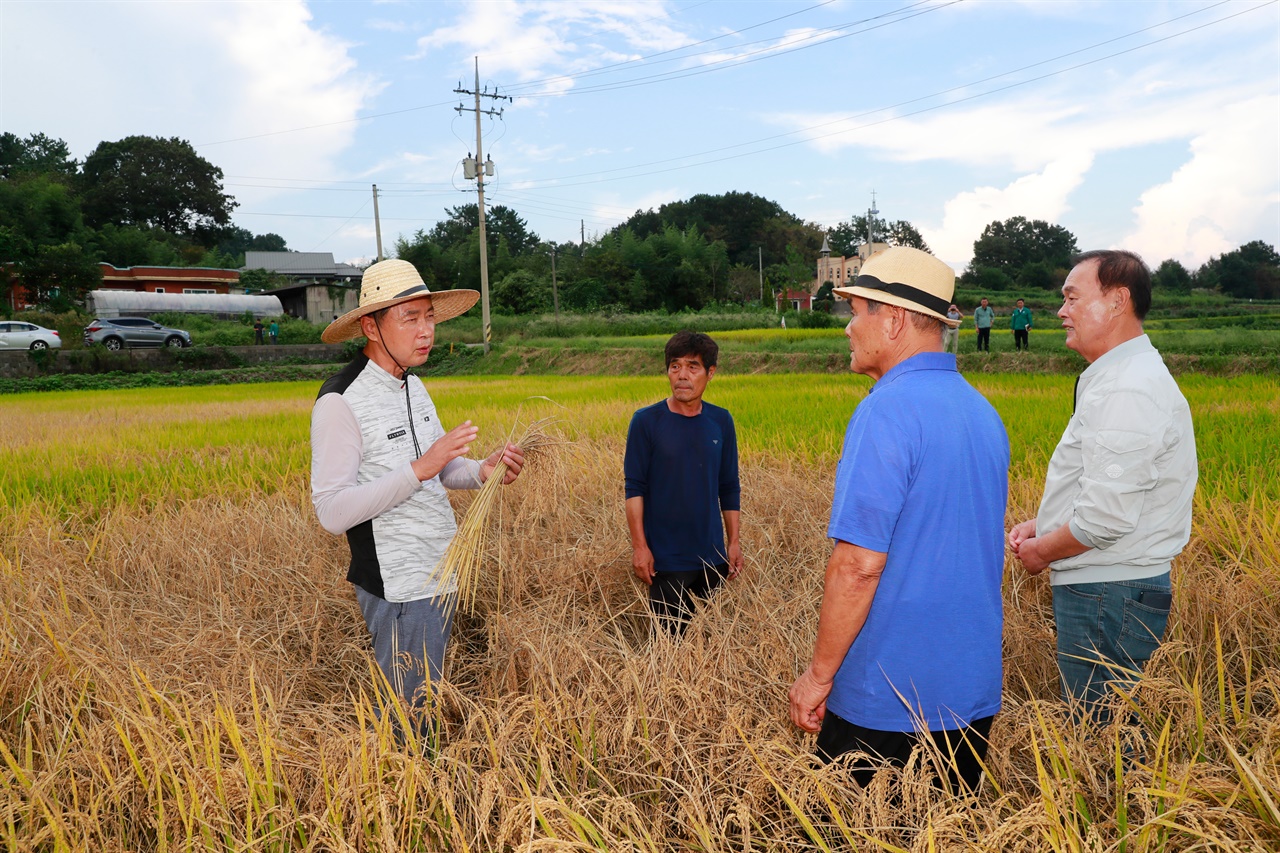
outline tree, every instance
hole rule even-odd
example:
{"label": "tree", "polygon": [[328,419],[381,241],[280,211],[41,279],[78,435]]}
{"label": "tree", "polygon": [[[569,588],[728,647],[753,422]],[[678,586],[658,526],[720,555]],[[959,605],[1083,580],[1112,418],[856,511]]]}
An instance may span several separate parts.
{"label": "tree", "polygon": [[979,267],[975,268],[971,265],[961,277],[961,282],[964,287],[988,291],[1003,291],[1013,289],[1015,284],[1014,280],[1002,270],[989,267]]}
{"label": "tree", "polygon": [[42,174],[68,178],[76,173],[77,164],[70,156],[68,147],[63,140],[51,138],[42,133],[33,133],[24,140],[9,132],[0,133],[0,179],[14,179],[26,174]]}
{"label": "tree", "polygon": [[723,241],[730,264],[756,265],[758,249],[764,248],[765,264],[782,262],[786,240],[765,241],[768,234],[775,234],[789,225],[803,225],[802,221],[775,202],[750,193],[730,192],[720,195],[698,194],[686,200],[664,204],[656,210],[639,211],[609,233],[616,235],[628,229],[642,239],[661,232],[669,225],[684,232],[695,227],[711,243]]}
{"label": "tree", "polygon": [[1011,279],[1017,279],[1025,266],[1039,262],[1054,270],[1066,270],[1070,264],[1070,259],[1078,250],[1075,237],[1065,228],[1040,220],[1028,220],[1024,217],[1016,216],[1007,220],[990,223],[974,243],[974,254],[969,267],[972,271],[984,267],[999,270]]}
{"label": "tree", "polygon": [[1184,293],[1190,292],[1192,284],[1191,273],[1178,261],[1174,259],[1167,259],[1158,266],[1152,276],[1153,289],[1158,291]]}
{"label": "tree", "polygon": [[32,248],[41,245],[57,245],[73,240],[84,228],[77,199],[66,184],[49,175],[37,174],[18,180],[0,181],[0,221],[24,238]]}
{"label": "tree", "polygon": [[231,258],[233,266],[243,266],[245,253],[251,251],[283,252],[288,250],[286,242],[283,237],[273,233],[255,235],[247,229],[236,226],[228,226],[220,230],[215,247],[217,251]]}
{"label": "tree", "polygon": [[[886,243],[893,246],[903,246],[915,248],[932,253],[918,229],[911,223],[904,220],[889,222],[874,216],[871,221],[874,231],[875,241]],[[833,252],[841,256],[851,257],[857,254],[858,246],[866,242],[868,234],[868,217],[864,214],[854,216],[831,229],[829,235]]]}
{"label": "tree", "polygon": [[102,279],[101,268],[75,242],[51,246],[40,246],[34,255],[17,264],[19,280],[35,304],[47,310],[61,312],[83,303],[85,294],[100,285]]}
{"label": "tree", "polygon": [[1200,287],[1219,287],[1224,294],[1243,299],[1261,298],[1266,299],[1280,298],[1280,256],[1272,245],[1256,239],[1216,259],[1212,258],[1196,272],[1195,284]]}
{"label": "tree", "polygon": [[834,287],[833,281],[824,281],[814,296],[813,304],[813,310],[817,311],[830,313],[835,304]]}
{"label": "tree", "polygon": [[517,270],[506,275],[493,286],[492,293],[495,309],[501,313],[524,314],[549,311],[552,300],[551,285],[549,279],[541,279],[529,270]]}
{"label": "tree", "polygon": [[165,139],[145,136],[133,136],[114,142],[103,142],[85,159],[80,178],[85,219],[93,228],[112,223],[119,225],[156,226],[172,233],[207,240],[216,236],[220,228],[229,224],[231,212],[237,205],[233,198],[222,191],[222,170],[201,157],[187,141],[176,138]]}

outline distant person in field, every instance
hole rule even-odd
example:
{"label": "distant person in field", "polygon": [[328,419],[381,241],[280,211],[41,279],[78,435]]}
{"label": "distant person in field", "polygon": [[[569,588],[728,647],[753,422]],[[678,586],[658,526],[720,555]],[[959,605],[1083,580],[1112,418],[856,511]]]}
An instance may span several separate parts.
{"label": "distant person in field", "polygon": [[995,318],[994,310],[990,307],[988,299],[984,297],[980,299],[980,306],[974,310],[974,320],[977,333],[977,350],[989,352],[990,334]]}
{"label": "distant person in field", "polygon": [[734,422],[728,410],[703,401],[703,395],[716,370],[718,345],[706,334],[684,331],[673,336],[664,347],[671,394],[667,399],[636,411],[629,426],[624,460],[626,517],[633,551],[632,570],[650,588],[650,607],[660,626],[673,636],[682,636],[699,600],[707,598],[727,580],[736,578],[744,565],[740,544],[740,490],[737,444]]}
{"label": "distant person in field", "polygon": [[962,313],[954,303],[949,306],[947,313],[947,319],[954,322],[954,326],[948,325],[944,332],[944,340],[943,351],[955,354],[958,352],[958,330],[963,318]]}
{"label": "distant person in field", "polygon": [[421,380],[408,371],[426,362],[434,342],[436,324],[465,313],[479,297],[472,290],[429,291],[412,263],[391,259],[370,266],[364,273],[358,307],[331,323],[321,335],[326,344],[363,336],[368,341],[356,358],[322,385],[312,413],[312,500],[322,526],[332,534],[346,533],[352,555],[347,578],[352,584],[372,641],[376,661],[397,696],[407,703],[412,720],[425,732],[431,683],[441,679],[453,612],[448,599],[457,589],[440,583],[436,569],[456,531],[456,521],[445,489],[479,489],[502,460],[509,467],[503,482],[512,482],[522,469],[523,455],[519,447],[509,443],[482,461],[466,457],[479,431],[469,420],[446,431]]}
{"label": "distant person in field", "polygon": [[1033,319],[1031,310],[1025,306],[1025,301],[1021,298],[1016,301],[1016,306],[1011,315],[1011,328],[1013,332],[1015,344],[1015,351],[1029,350],[1029,331],[1032,326]]}
{"label": "distant person in field", "polygon": [[278,342],[279,326],[276,320],[272,319],[269,327],[270,343],[275,346]]}
{"label": "distant person in field", "polygon": [[1043,496],[1036,518],[1017,524],[1008,535],[1009,544],[1029,575],[1050,571],[1063,697],[1101,722],[1110,718],[1104,702],[1114,689],[1129,690],[1164,636],[1171,605],[1170,566],[1189,540],[1197,472],[1196,446],[1188,404],[1142,327],[1151,302],[1151,273],[1139,257],[1131,252],[1105,250],[1080,254],[1062,289],[1065,304],[1057,311],[1067,332],[1066,345],[1090,362],[1075,384],[1073,413],[1048,465]]}
{"label": "distant person in field", "polygon": [[847,326],[852,370],[875,381],[848,424],[836,477],[828,536],[836,542],[828,560],[812,660],[790,689],[790,717],[797,727],[817,734],[817,754],[826,762],[856,751],[870,756],[850,760],[857,783],[867,785],[882,762],[902,766],[921,742],[931,739],[944,756],[942,768],[952,789],[977,786],[993,718],[1001,708],[1004,538],[1009,442],[996,410],[957,373],[955,355],[942,352],[943,331],[955,322],[945,316],[954,292],[954,271],[930,254],[908,247],[893,247],[869,259],[851,285],[834,291],[849,301],[852,314]]}
{"label": "distant person in field", "polygon": [[261,319],[256,319],[253,326],[255,337],[255,345],[262,345],[265,343],[264,338],[264,326]]}

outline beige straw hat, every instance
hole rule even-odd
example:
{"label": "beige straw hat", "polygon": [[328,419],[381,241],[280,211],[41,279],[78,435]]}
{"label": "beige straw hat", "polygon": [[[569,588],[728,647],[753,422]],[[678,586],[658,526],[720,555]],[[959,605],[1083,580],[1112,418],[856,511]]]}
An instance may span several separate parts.
{"label": "beige straw hat", "polygon": [[873,256],[865,263],[851,286],[833,289],[833,293],[842,297],[856,296],[900,307],[938,319],[953,329],[961,323],[946,316],[954,295],[955,274],[952,268],[927,252],[907,247],[892,247]]}
{"label": "beige straw hat", "polygon": [[360,318],[375,311],[415,299],[430,296],[435,315],[435,321],[439,323],[463,314],[475,304],[480,295],[477,291],[466,289],[431,292],[426,286],[416,268],[407,261],[392,259],[376,263],[366,269],[363,275],[358,307],[334,320],[322,333],[322,342],[337,343],[362,335],[359,325]]}

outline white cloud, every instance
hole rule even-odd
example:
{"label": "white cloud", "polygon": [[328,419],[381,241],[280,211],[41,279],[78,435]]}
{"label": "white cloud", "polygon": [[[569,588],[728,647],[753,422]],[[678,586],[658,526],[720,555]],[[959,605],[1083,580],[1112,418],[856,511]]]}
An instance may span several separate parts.
{"label": "white cloud", "polygon": [[[482,75],[531,80],[558,73],[567,74],[635,58],[639,55],[676,48],[691,40],[667,25],[664,4],[611,0],[520,2],[516,0],[494,0],[465,4],[455,23],[419,38],[416,58],[424,58],[434,51],[456,46],[480,56]],[[597,41],[607,37],[620,37],[632,53],[625,53]],[[570,79],[548,81],[546,89],[563,92],[574,85]]]}
{"label": "white cloud", "polygon": [[1194,269],[1208,259],[1257,238],[1276,243],[1280,221],[1280,116],[1280,97],[1272,95],[1232,105],[1220,111],[1219,121],[1191,141],[1192,156],[1167,181],[1144,192],[1135,210],[1137,228],[1120,242],[1123,247],[1136,251],[1154,264],[1171,257]]}
{"label": "white cloud", "polygon": [[1043,171],[1023,176],[1002,188],[986,186],[959,194],[945,203],[943,221],[939,227],[918,226],[935,255],[960,270],[971,259],[973,243],[989,223],[1017,216],[1054,222],[1068,209],[1067,198],[1083,181],[1093,162],[1092,153],[1080,151],[1049,163]]}
{"label": "white cloud", "polygon": [[[283,176],[319,179],[331,177],[333,160],[351,144],[356,128],[351,121],[379,88],[375,80],[357,71],[348,43],[313,26],[306,4],[300,0],[266,3],[162,3],[6,4],[1,98],[6,126],[25,132],[40,131],[67,140],[75,156],[84,157],[99,142],[136,134],[185,138],[228,175]],[[61,41],[57,62],[49,62],[37,40],[15,38],[13,32],[57,32]],[[237,194],[243,206],[276,192],[251,187]],[[28,85],[33,78],[18,68],[41,68],[37,85]],[[271,135],[275,131],[321,125],[303,132]],[[69,27],[62,18],[73,11],[77,26]]]}

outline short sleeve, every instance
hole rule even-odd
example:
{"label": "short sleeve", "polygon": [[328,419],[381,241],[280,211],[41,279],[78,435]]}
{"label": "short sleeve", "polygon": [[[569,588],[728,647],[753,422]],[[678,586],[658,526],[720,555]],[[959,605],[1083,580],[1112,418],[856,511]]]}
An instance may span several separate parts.
{"label": "short sleeve", "polygon": [[911,440],[902,430],[902,424],[891,422],[887,412],[869,397],[859,406],[847,430],[841,459],[838,465],[828,537],[874,551],[887,553],[910,486],[914,464]]}

